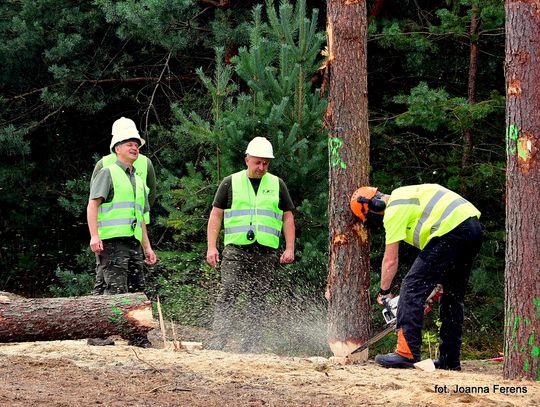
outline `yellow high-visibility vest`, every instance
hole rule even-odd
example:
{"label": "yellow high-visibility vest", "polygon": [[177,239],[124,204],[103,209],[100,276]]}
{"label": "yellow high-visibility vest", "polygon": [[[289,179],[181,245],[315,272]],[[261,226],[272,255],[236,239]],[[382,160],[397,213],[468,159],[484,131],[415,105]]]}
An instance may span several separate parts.
{"label": "yellow high-visibility vest", "polygon": [[[283,211],[279,209],[279,177],[267,173],[262,177],[256,195],[245,170],[232,174],[232,201],[231,208],[224,211],[224,220],[225,244],[247,245],[256,242],[275,249],[279,247],[279,240],[283,225]],[[253,240],[248,240],[248,233],[251,229],[254,234]]]}
{"label": "yellow high-visibility vest", "polygon": [[135,193],[129,177],[120,166],[113,164],[106,167],[110,172],[112,182],[114,190],[114,195],[111,202],[103,203],[98,207],[98,229],[99,237],[103,240],[118,237],[128,237],[133,236],[138,240],[142,242],[142,229],[143,215],[145,203],[145,187],[141,178],[137,175],[135,175],[136,184]]}
{"label": "yellow high-visibility vest", "polygon": [[[133,166],[137,175],[143,180],[147,192],[148,194],[149,189],[147,185],[148,165],[148,159],[144,154],[139,154],[138,158],[133,162]],[[103,167],[105,167],[116,163],[117,158],[116,154],[112,153],[108,155],[103,157],[102,156],[102,161]],[[143,215],[147,226],[150,222],[150,216],[149,211]]]}
{"label": "yellow high-visibility vest", "polygon": [[386,244],[394,243],[402,240],[420,249],[424,248],[432,238],[442,236],[450,231],[467,219],[474,217],[480,217],[480,211],[468,201],[456,193],[437,184],[423,184],[397,188],[392,192],[384,213],[383,221],[386,235]]}

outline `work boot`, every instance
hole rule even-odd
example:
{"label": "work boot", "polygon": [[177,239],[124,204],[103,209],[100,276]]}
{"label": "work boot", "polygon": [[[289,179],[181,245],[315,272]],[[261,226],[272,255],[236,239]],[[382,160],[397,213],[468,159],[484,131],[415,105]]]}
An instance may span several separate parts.
{"label": "work boot", "polygon": [[414,368],[414,364],[417,360],[407,358],[396,353],[390,353],[385,355],[377,355],[375,358],[375,362],[381,366],[387,368]]}
{"label": "work boot", "polygon": [[139,336],[137,337],[132,338],[128,341],[128,345],[133,346],[144,348],[150,348],[153,346],[146,336]]}
{"label": "work boot", "polygon": [[439,358],[434,360],[433,362],[435,366],[436,369],[447,370],[457,371],[461,371],[460,361],[450,363],[446,361],[443,357],[439,357]]}
{"label": "work boot", "polygon": [[88,338],[87,340],[87,344],[91,346],[110,346],[115,344],[114,340],[110,338]]}

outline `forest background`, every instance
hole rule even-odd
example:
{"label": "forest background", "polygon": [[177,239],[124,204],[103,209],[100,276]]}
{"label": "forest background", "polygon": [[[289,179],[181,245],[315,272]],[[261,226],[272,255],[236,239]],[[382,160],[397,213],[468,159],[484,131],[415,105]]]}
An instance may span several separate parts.
{"label": "forest background", "polygon": [[[328,267],[328,168],[341,164],[339,138],[329,139],[323,121],[326,106],[327,72],[325,68],[325,1],[269,2],[260,1],[162,0],[117,1],[11,0],[0,3],[0,289],[32,297],[87,295],[93,285],[95,256],[89,251],[85,211],[93,165],[108,152],[112,122],[122,116],[133,118],[147,143],[141,152],[151,158],[157,171],[158,193],[149,232],[160,263],[148,270],[148,296],[160,296],[166,318],[185,325],[209,327],[220,273],[206,265],[206,224],[214,193],[222,178],[243,168],[244,148],[253,136],[265,136],[272,141],[276,154],[269,171],[285,179],[296,207],[297,261],[279,269],[269,306],[276,328],[267,347],[276,353],[328,353],[324,338],[326,317],[324,292]],[[387,192],[399,186],[420,183],[438,183],[459,192],[480,209],[486,233],[482,250],[475,264],[466,301],[464,356],[479,359],[502,352],[504,309],[505,185],[504,2],[495,0],[393,1],[369,0],[368,72],[372,184]],[[372,294],[376,293],[384,241],[381,235],[373,234],[371,248]],[[404,247],[397,283],[416,256],[415,249]],[[437,313],[426,322],[425,348],[436,339]],[[374,305],[373,330],[382,325],[382,318]],[[379,347],[391,347],[391,337]]]}

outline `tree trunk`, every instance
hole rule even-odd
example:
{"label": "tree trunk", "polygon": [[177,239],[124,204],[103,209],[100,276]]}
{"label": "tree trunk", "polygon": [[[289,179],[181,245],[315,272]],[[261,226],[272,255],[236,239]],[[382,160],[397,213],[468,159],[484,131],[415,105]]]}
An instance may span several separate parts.
{"label": "tree trunk", "polygon": [[506,229],[507,235],[505,281],[505,344],[504,377],[508,379],[523,378],[533,380],[540,380],[539,356],[540,337],[540,275],[538,269],[540,262],[540,236],[537,232],[540,228],[540,212],[537,205],[540,200],[540,171],[538,165],[538,157],[540,133],[540,35],[540,0],[522,1],[514,1],[506,0],[506,84],[507,102],[506,123],[507,161],[506,212]]}
{"label": "tree trunk", "polygon": [[[478,14],[478,5],[474,4],[472,7],[471,25],[469,30],[470,46],[470,55],[468,79],[468,104],[471,106],[476,103],[476,90],[478,70],[478,27],[479,23]],[[465,172],[469,166],[474,142],[474,133],[472,128],[467,128],[464,133],[464,142],[462,160],[462,168]],[[466,193],[465,188],[461,192]]]}
{"label": "tree trunk", "polygon": [[[370,308],[369,236],[367,231],[355,218],[350,209],[350,196],[359,187],[369,183],[369,139],[367,97],[367,14],[365,1],[355,0],[328,0],[327,7],[328,68],[330,74],[329,103],[325,118],[325,124],[329,131],[329,168],[330,184],[328,213],[329,217],[329,270],[326,294],[328,302],[328,338],[330,347],[335,356],[345,356],[369,338]],[[367,359],[366,350],[359,358]]]}
{"label": "tree trunk", "polygon": [[375,0],[371,6],[369,10],[369,16],[370,18],[374,17],[378,17],[381,13],[381,12],[384,7],[386,0]]}
{"label": "tree trunk", "polygon": [[0,292],[0,342],[19,342],[53,340],[78,339],[116,335],[128,338],[146,333],[154,328],[151,303],[143,293],[137,293],[110,295],[61,298],[28,299],[15,296],[9,293]]}

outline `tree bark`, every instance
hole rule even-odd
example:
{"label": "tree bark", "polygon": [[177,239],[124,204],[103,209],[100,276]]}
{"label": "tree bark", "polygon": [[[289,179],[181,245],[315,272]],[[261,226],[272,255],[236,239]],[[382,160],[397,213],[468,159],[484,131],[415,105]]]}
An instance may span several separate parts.
{"label": "tree bark", "polygon": [[[329,84],[329,104],[325,116],[325,124],[329,131],[329,168],[330,184],[328,213],[329,217],[329,270],[326,293],[328,304],[328,339],[330,347],[335,356],[346,356],[369,338],[370,307],[369,236],[367,231],[355,218],[350,209],[350,196],[358,187],[369,184],[369,139],[367,97],[367,16],[365,0],[328,0],[327,5],[327,25]],[[368,359],[366,350],[360,359]]]}
{"label": "tree bark", "polygon": [[93,337],[104,337],[112,335],[119,335],[124,338],[129,338],[146,333],[154,328],[151,303],[143,293],[137,293],[110,295],[61,298],[28,299],[0,291],[0,342],[19,342],[53,340],[78,339]]}
{"label": "tree bark", "polygon": [[[470,48],[470,55],[468,79],[468,104],[471,106],[476,103],[476,93],[478,69],[478,27],[479,23],[478,12],[478,5],[474,4],[472,7],[471,25],[469,30]],[[462,169],[466,170],[470,163],[471,155],[473,149],[474,139],[474,133],[472,128],[467,128],[464,133],[464,142],[462,160]],[[462,192],[466,192],[464,187]]]}
{"label": "tree bark", "polygon": [[540,200],[540,170],[538,166],[538,158],[540,131],[540,39],[540,0],[519,1],[506,0],[506,88],[507,100],[506,123],[507,159],[506,210],[506,231],[507,235],[505,279],[505,344],[504,377],[508,379],[519,379],[540,380],[539,352],[540,342],[540,275],[538,269],[540,262],[540,236],[537,232],[540,228],[540,212],[537,205]]}

